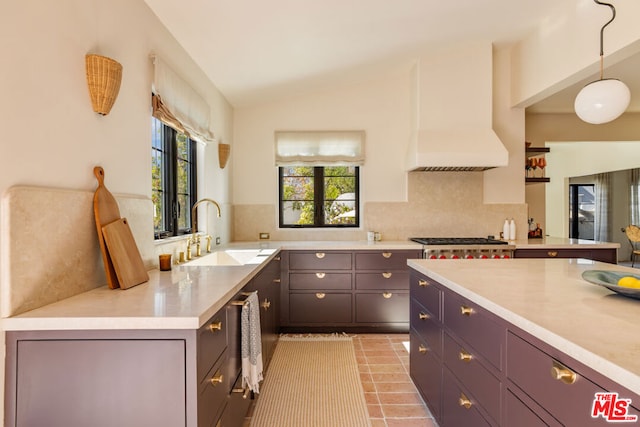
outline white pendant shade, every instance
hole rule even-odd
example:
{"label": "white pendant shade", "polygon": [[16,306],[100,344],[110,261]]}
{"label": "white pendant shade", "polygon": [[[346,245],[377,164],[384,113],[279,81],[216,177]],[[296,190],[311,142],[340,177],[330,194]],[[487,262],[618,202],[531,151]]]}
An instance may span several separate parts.
{"label": "white pendant shade", "polygon": [[630,90],[624,83],[616,79],[602,79],[591,83],[585,86],[576,96],[574,106],[576,114],[585,122],[593,124],[600,124],[612,121],[619,117],[628,107],[630,100]]}

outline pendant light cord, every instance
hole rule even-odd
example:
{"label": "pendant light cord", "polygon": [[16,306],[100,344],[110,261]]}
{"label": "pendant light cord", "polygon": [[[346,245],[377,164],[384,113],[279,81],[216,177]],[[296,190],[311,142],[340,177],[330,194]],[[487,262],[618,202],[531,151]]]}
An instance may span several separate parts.
{"label": "pendant light cord", "polygon": [[600,31],[600,80],[604,79],[603,78],[603,72],[604,64],[603,66],[604,54],[603,44],[604,34],[604,29],[614,20],[616,16],[616,12],[615,8],[612,4],[599,1],[600,0],[594,0],[594,2],[600,5],[608,6],[612,12],[612,16],[610,20],[603,25]]}

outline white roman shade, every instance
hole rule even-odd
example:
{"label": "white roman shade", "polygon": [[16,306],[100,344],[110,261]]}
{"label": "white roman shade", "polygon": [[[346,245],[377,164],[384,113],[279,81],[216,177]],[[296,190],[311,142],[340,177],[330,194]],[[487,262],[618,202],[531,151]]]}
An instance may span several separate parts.
{"label": "white roman shade", "polygon": [[206,101],[183,79],[162,60],[156,56],[151,55],[154,66],[154,78],[152,90],[154,95],[153,102],[154,117],[177,129],[186,133],[191,137],[205,143],[214,141],[214,136],[210,129],[210,108]]}
{"label": "white roman shade", "polygon": [[312,166],[345,165],[359,166],[364,164],[365,156],[364,144],[365,140],[365,131],[275,131],[275,160],[276,166],[289,166],[293,165]]}

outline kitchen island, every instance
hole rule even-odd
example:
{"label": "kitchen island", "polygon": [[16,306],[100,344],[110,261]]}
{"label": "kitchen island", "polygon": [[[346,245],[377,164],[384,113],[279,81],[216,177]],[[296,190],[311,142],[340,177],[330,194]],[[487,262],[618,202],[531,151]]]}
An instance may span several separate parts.
{"label": "kitchen island", "polygon": [[498,260],[439,261],[411,260],[407,262],[413,270],[411,280],[411,375],[434,414],[442,425],[607,425],[603,407],[595,418],[591,416],[595,393],[618,393],[619,399],[631,399],[626,416],[637,417],[640,403],[640,340],[637,329],[640,319],[640,301],[618,295],[607,289],[583,280],[580,274],[587,270],[622,270],[633,274],[639,270],[581,259],[517,259],[506,262]]}

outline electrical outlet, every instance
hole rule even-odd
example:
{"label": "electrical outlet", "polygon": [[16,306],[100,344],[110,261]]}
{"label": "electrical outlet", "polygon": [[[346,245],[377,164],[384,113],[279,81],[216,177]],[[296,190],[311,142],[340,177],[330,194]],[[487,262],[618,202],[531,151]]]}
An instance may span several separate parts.
{"label": "electrical outlet", "polygon": [[271,234],[262,232],[260,233],[259,234],[259,239],[263,240],[270,239],[270,235]]}
{"label": "electrical outlet", "polygon": [[216,245],[220,245],[221,243],[221,239],[220,237],[216,237],[215,241]]}

